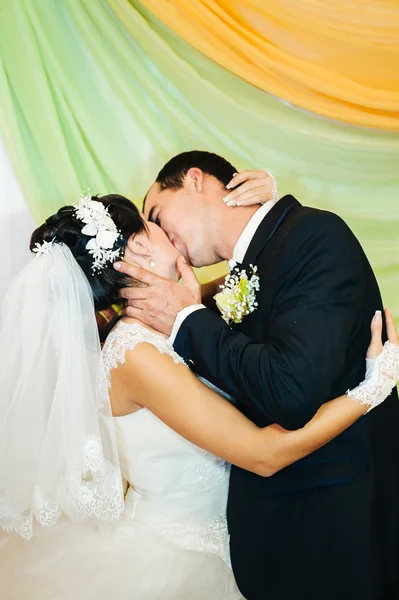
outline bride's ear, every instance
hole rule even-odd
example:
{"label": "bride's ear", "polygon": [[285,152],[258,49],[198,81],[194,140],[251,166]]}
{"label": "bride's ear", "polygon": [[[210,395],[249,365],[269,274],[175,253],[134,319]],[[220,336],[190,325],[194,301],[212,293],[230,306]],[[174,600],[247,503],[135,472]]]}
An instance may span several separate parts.
{"label": "bride's ear", "polygon": [[128,252],[137,256],[148,257],[151,252],[151,242],[148,237],[145,233],[141,233],[130,236],[130,237],[127,243],[126,249]]}

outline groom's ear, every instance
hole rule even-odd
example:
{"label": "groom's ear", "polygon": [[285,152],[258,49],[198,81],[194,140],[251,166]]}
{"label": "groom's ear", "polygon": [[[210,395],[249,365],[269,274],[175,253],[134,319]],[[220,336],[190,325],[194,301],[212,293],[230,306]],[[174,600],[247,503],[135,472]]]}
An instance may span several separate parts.
{"label": "groom's ear", "polygon": [[198,168],[194,167],[188,170],[186,176],[186,184],[189,190],[193,192],[194,190],[198,193],[202,193],[204,185],[204,174],[202,170]]}

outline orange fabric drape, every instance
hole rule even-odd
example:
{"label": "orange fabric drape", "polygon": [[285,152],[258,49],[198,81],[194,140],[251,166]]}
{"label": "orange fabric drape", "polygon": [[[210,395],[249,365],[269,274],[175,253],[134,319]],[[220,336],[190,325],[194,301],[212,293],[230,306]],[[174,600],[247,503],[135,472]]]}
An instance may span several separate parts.
{"label": "orange fabric drape", "polygon": [[368,127],[399,131],[399,0],[255,0],[141,0],[143,4],[176,33],[216,62],[250,83],[296,106],[331,119]]}

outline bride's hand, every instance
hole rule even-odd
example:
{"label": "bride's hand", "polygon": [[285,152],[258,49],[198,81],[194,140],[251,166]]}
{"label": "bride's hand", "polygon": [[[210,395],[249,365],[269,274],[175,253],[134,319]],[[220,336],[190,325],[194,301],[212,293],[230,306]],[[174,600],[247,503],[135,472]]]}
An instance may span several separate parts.
{"label": "bride's hand", "polygon": [[[383,322],[382,319],[381,311],[377,311],[371,323],[371,332],[372,336],[366,356],[367,359],[375,359],[383,352],[382,331]],[[399,346],[399,337],[391,311],[387,307],[384,312],[386,321],[386,326],[388,341],[395,346]]]}
{"label": "bride's hand", "polygon": [[273,176],[265,170],[245,170],[235,175],[226,187],[229,191],[228,195],[223,200],[229,206],[247,206],[261,204],[273,199],[276,203],[278,199],[277,193],[276,184]]}
{"label": "bride's hand", "polygon": [[347,395],[362,405],[366,406],[368,412],[383,402],[390,394],[398,382],[399,378],[399,338],[393,318],[389,309],[385,309],[385,314],[388,340],[383,346],[382,341],[382,318],[381,311],[377,311],[372,321],[371,327],[372,337],[366,356],[366,373],[364,381],[352,390],[348,390]]}

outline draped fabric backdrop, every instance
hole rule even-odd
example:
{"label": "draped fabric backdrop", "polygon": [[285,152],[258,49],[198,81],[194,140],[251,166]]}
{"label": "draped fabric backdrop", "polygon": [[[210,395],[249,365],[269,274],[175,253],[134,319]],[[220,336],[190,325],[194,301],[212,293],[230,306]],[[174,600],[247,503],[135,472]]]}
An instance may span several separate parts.
{"label": "draped fabric backdrop", "polygon": [[34,227],[34,221],[30,212],[19,184],[0,137],[0,208],[1,212],[0,225],[0,304],[8,287],[16,273],[26,264],[30,257],[29,246],[29,237]]}
{"label": "draped fabric backdrop", "polygon": [[[277,177],[280,193],[292,192],[303,203],[337,212],[350,224],[362,243],[376,271],[386,301],[399,319],[399,4],[394,0],[323,0],[269,0],[142,0],[2,0],[0,7],[0,132],[32,214],[37,223],[88,188],[95,194],[116,191],[140,202],[161,165],[176,152],[194,148],[214,151],[227,157],[238,169],[267,167]],[[11,206],[16,200],[11,194],[6,200]]]}

